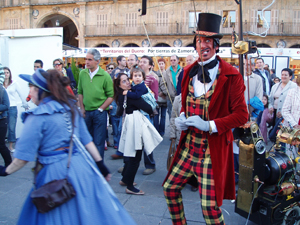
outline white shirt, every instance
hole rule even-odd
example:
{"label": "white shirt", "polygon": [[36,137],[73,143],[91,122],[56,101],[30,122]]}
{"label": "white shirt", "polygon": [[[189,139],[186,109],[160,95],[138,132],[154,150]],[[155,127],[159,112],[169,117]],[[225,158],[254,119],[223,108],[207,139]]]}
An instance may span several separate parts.
{"label": "white shirt", "polygon": [[89,68],[89,73],[91,80],[92,80],[95,75],[98,71],[99,70],[99,66],[97,66],[97,69],[95,71],[91,72]]}
{"label": "white shirt", "polygon": [[[194,93],[195,97],[198,97],[202,95],[210,89],[213,83],[216,78],[219,66],[219,61],[216,66],[213,68],[208,70],[210,78],[211,78],[211,82],[210,83],[206,83],[204,84],[199,81],[197,75],[194,76],[192,82],[194,89]],[[208,60],[204,62],[203,61],[203,65],[205,65],[209,63],[215,59],[216,55],[216,53],[213,57]],[[202,62],[199,62],[200,67],[202,64]]]}
{"label": "white shirt", "polygon": [[[26,97],[21,94],[20,88],[17,82],[13,81],[6,89],[9,99],[10,103],[10,107],[15,106],[17,106],[17,103],[19,103],[19,99],[21,99],[22,103],[22,107],[27,108],[28,108],[28,105],[25,99]],[[4,85],[3,86],[4,88]]]}
{"label": "white shirt", "polygon": [[[208,70],[210,78],[211,78],[211,82],[209,83],[204,84],[199,81],[197,75],[194,76],[192,82],[194,89],[194,93],[195,97],[198,97],[202,95],[210,89],[212,85],[216,78],[218,71],[219,65],[219,61],[216,66],[213,68]],[[213,121],[209,121],[213,133],[219,132],[218,131],[214,121],[212,120]],[[205,65],[209,63],[215,59],[216,55],[215,53],[210,59],[204,62],[203,63],[203,65]],[[200,67],[202,65],[202,62],[199,62]]]}

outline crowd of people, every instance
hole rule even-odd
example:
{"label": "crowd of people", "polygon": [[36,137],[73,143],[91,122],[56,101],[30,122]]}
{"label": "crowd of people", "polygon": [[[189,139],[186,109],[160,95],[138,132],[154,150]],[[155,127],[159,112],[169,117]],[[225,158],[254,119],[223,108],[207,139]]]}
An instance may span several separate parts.
{"label": "crowd of people", "polygon": [[[75,198],[45,214],[39,213],[32,202],[29,194],[19,218],[19,224],[26,220],[33,224],[62,224],[62,221],[73,221],[72,224],[81,224],[81,221],[99,221],[99,224],[135,224],[107,183],[111,177],[109,170],[103,162],[106,147],[113,147],[117,151],[110,157],[115,160],[123,158],[123,164],[118,171],[123,174],[119,184],[126,187],[125,192],[132,195],[145,195],[144,191],[140,190],[134,180],[143,155],[145,169],[142,174],[149,175],[156,171],[154,150],[165,136],[166,112],[170,121],[170,139],[176,140],[177,151],[162,186],[173,224],[186,224],[181,191],[187,183],[191,184],[193,192],[199,190],[203,215],[207,224],[225,224],[221,207],[223,199],[235,199],[235,183],[239,182],[233,171],[238,171],[238,147],[232,130],[246,123],[249,117],[256,120],[260,127],[266,143],[268,139],[268,130],[272,127],[269,138],[273,142],[279,122],[284,119],[285,123],[294,128],[300,128],[300,109],[299,105],[300,93],[300,76],[293,82],[293,72],[287,68],[282,68],[281,79],[277,78],[274,70],[266,68],[262,58],[257,58],[255,62],[245,58],[244,79],[237,69],[217,56],[222,36],[219,32],[221,20],[219,15],[207,13],[200,13],[193,45],[200,57],[186,56],[185,67],[180,66],[179,56],[175,55],[170,56],[170,67],[166,68],[165,57],[157,60],[159,71],[154,71],[155,63],[151,57],[145,55],[140,58],[133,54],[126,57],[122,55],[118,56],[116,61],[106,65],[106,71],[99,66],[101,55],[97,49],[88,49],[85,60],[85,69],[81,69],[78,80],[74,79],[71,69],[65,67],[62,58],[53,60],[53,68],[44,72],[42,60],[34,61],[34,75],[19,75],[22,79],[29,83],[30,92],[28,97],[37,107],[30,109],[17,83],[13,81],[11,70],[6,67],[0,69],[0,152],[6,165],[0,167],[0,176],[7,176],[22,168],[29,161],[34,161],[37,154],[37,161],[42,167],[36,177],[35,187],[38,188],[54,179],[61,179],[65,177],[72,183],[77,193]],[[20,98],[26,111],[21,116],[24,126],[17,143],[15,133],[17,113],[17,100]],[[109,142],[108,124],[112,126],[113,143]],[[72,163],[69,169],[67,165],[70,152]],[[8,149],[4,142],[7,135]],[[10,152],[15,152],[12,160]]]}
{"label": "crowd of people", "polygon": [[[299,129],[300,120],[299,119],[300,116],[298,107],[294,97],[297,96],[300,80],[300,75],[296,79],[293,71],[289,68],[282,68],[280,78],[276,77],[274,69],[269,69],[269,66],[265,64],[263,58],[257,58],[256,60],[244,59],[244,83],[246,88],[244,94],[250,118],[251,121],[255,121],[259,126],[263,139],[266,144],[270,141],[274,144],[276,140],[277,133],[280,128],[280,125]],[[233,144],[235,173],[235,183],[238,183],[239,159],[239,151],[238,142],[242,133],[239,131],[243,128],[236,128],[234,131],[234,140]],[[291,93],[294,99],[292,100]]]}
{"label": "crowd of people", "polygon": [[[160,73],[160,80],[157,74],[153,72],[154,63],[152,58],[145,55],[139,60],[136,55],[130,55],[127,60],[123,55],[117,58],[117,64],[113,63],[106,64],[106,71],[99,66],[101,55],[95,48],[87,51],[85,69],[81,70],[77,84],[70,68],[65,67],[62,58],[53,60],[53,69],[43,71],[43,61],[37,59],[34,63],[34,75],[19,75],[22,79],[28,82],[30,90],[27,97],[22,95],[21,87],[13,80],[10,68],[0,66],[2,79],[1,92],[1,153],[4,159],[5,165],[0,167],[0,176],[7,176],[22,168],[29,161],[34,161],[35,154],[38,153],[38,163],[43,166],[36,179],[36,189],[42,186],[53,178],[57,179],[65,175],[63,168],[70,145],[68,139],[76,138],[80,143],[73,146],[72,161],[77,161],[76,153],[87,150],[95,161],[88,159],[89,169],[95,170],[95,164],[106,180],[110,181],[109,169],[103,164],[105,146],[113,146],[116,150],[116,154],[111,155],[112,159],[119,159],[124,158],[124,166],[121,171],[123,177],[119,182],[121,186],[126,186],[126,194],[143,195],[144,191],[137,189],[134,180],[141,159],[143,154],[145,166],[144,175],[149,175],[155,172],[155,163],[153,151],[162,140],[165,130],[165,118],[159,117],[160,107],[157,102],[159,93],[161,98],[167,99],[159,90],[163,82],[164,68]],[[23,219],[30,220],[32,224],[46,223],[48,217],[38,213],[30,199],[30,193],[19,218],[20,224]],[[16,144],[17,104],[20,98],[25,109],[21,117],[24,125],[20,136]],[[91,183],[90,189],[83,192],[77,192],[78,197],[96,195],[99,191],[94,188],[97,174],[90,175],[95,178],[89,178],[83,183]],[[54,211],[51,216],[58,220],[61,213],[71,207],[78,210],[84,206],[79,206],[80,200],[68,202],[67,206]],[[80,171],[71,167],[68,178],[75,186],[76,190],[84,189],[78,184]],[[105,186],[102,190],[111,200],[118,208],[120,204],[112,194],[110,189]],[[129,224],[134,224],[123,209],[114,210],[119,212],[114,224],[120,224],[119,220],[121,215],[128,219]],[[113,145],[109,143],[107,125],[112,123]],[[88,221],[97,217],[87,219],[85,214],[79,213],[78,220]],[[34,103],[37,107],[29,110],[28,101]],[[25,151],[30,144],[31,154]],[[28,129],[35,130],[27,136]],[[157,129],[153,126],[155,118],[157,125]],[[62,125],[62,120],[66,120],[66,126]],[[7,136],[8,149],[5,142]],[[15,151],[13,161],[11,155]],[[105,209],[112,213],[113,209]],[[34,135],[38,135],[33,142]],[[59,170],[59,174],[52,171]],[[86,204],[95,204],[91,202]]]}

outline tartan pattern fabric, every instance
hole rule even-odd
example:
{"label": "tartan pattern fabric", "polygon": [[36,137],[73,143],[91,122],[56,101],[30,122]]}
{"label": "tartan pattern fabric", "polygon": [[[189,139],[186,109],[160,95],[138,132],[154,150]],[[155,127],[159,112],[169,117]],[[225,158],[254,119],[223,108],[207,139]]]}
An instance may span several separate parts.
{"label": "tartan pattern fabric", "polygon": [[225,224],[222,212],[217,206],[215,193],[215,189],[213,175],[212,166],[211,162],[210,155],[204,158],[199,158],[195,155],[193,150],[191,151],[185,148],[179,155],[175,162],[171,173],[164,185],[164,193],[165,197],[169,210],[173,225],[187,225],[182,202],[182,196],[181,191],[184,187],[190,177],[194,175],[198,179],[200,197],[203,216],[207,224],[216,224],[221,225]]}
{"label": "tartan pattern fabric", "polygon": [[[173,166],[172,171],[164,185],[164,192],[173,224],[186,224],[186,220],[183,207],[181,191],[191,176],[195,176],[198,181],[201,204],[203,216],[207,224],[224,224],[224,219],[221,210],[217,207],[213,174],[209,148],[207,138],[208,133],[200,131],[194,127],[189,127],[189,128],[185,143],[180,151],[178,159],[177,157]],[[208,120],[208,114],[207,110],[213,93],[217,83],[218,75],[210,89],[205,95],[197,97],[194,96],[194,91],[192,83],[192,79],[190,79],[189,90],[186,101],[187,104],[186,109],[186,117],[197,115],[201,116],[203,120]],[[205,101],[205,96],[207,100]]]}
{"label": "tartan pattern fabric", "polygon": [[[186,118],[190,117],[191,116],[196,115],[200,116],[203,120],[207,121],[208,119],[208,106],[217,83],[217,77],[214,82],[209,91],[205,94],[207,96],[202,95],[198,97],[194,97],[194,89],[192,83],[192,79],[190,79],[189,88],[189,92],[187,96],[186,103]],[[194,127],[189,127],[188,133],[186,137],[185,146],[186,149],[196,148],[200,154],[204,157],[203,155],[205,148],[206,150],[206,154],[209,154],[209,148],[207,143],[207,137],[206,139],[207,132],[205,132],[201,131]]]}
{"label": "tartan pattern fabric", "polygon": [[[209,103],[211,99],[213,93],[215,89],[217,82],[217,77],[209,90],[204,94],[198,97],[195,97],[194,92],[194,88],[192,84],[192,78],[190,79],[189,86],[189,90],[190,90],[187,96],[186,103],[186,118],[187,118],[194,115],[199,115],[203,120],[207,120],[208,118],[208,109]],[[206,101],[205,102],[205,97],[208,100]]]}

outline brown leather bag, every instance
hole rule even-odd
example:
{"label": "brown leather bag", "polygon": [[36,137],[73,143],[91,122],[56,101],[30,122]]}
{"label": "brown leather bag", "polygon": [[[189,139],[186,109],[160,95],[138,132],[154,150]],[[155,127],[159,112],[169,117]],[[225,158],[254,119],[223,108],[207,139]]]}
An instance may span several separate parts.
{"label": "brown leather bag", "polygon": [[168,151],[167,166],[167,170],[169,170],[172,162],[174,158],[176,150],[176,139],[172,139],[170,144],[169,153]]}
{"label": "brown leather bag", "polygon": [[31,193],[31,198],[39,213],[45,213],[59,206],[73,198],[76,194],[76,193],[72,185],[66,180],[68,179],[62,179],[58,180],[54,180],[45,184]]}
{"label": "brown leather bag", "polygon": [[[59,206],[73,198],[76,194],[76,193],[71,183],[69,183],[66,175],[66,179],[54,180],[45,184],[39,188],[32,191],[31,196],[30,196],[34,205],[36,206],[37,210],[41,213],[45,213]],[[68,170],[70,165],[71,157],[73,149],[73,133],[72,131],[68,157],[67,172]],[[34,185],[35,187],[38,165],[39,163],[37,158],[35,169],[34,181]]]}

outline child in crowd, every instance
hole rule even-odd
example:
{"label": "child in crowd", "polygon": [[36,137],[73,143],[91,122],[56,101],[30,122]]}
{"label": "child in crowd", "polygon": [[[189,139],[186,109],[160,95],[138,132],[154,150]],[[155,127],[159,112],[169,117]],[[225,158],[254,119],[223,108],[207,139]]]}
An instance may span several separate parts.
{"label": "child in crowd", "polygon": [[[133,99],[138,99],[141,97],[149,104],[151,105],[153,110],[156,110],[157,103],[152,93],[151,95],[151,90],[145,85],[144,81],[145,77],[145,73],[140,67],[136,66],[135,66],[131,69],[130,74],[130,78],[132,81],[131,85],[132,85],[131,91],[127,91],[127,90],[123,92],[124,95],[127,94],[127,97]],[[145,116],[149,116],[147,113],[141,110],[141,111]]]}
{"label": "child in crowd", "polygon": [[261,114],[261,119],[257,121],[258,126],[259,124],[260,130],[261,132],[263,137],[266,144],[268,143],[267,136],[267,123],[272,123],[273,117],[273,115],[269,113],[268,106],[268,95],[264,94],[263,97],[262,101],[264,106],[264,109],[261,113],[258,118],[259,118]]}

